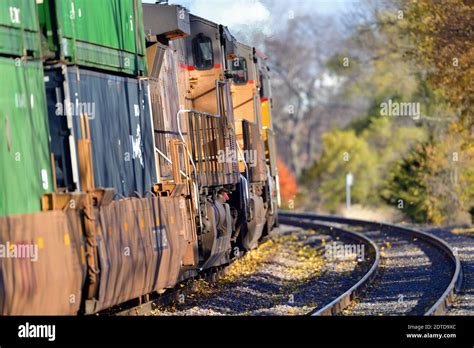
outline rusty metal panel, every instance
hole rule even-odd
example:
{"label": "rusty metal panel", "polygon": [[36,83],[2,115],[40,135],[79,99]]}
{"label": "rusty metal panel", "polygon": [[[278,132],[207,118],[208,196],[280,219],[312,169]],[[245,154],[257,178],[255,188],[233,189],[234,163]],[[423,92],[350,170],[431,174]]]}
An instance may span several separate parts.
{"label": "rusty metal panel", "polygon": [[[0,265],[0,315],[72,315],[77,314],[80,305],[82,289],[85,277],[85,262],[80,219],[78,212],[74,210],[68,211],[55,211],[0,217],[0,246],[1,250]],[[4,254],[8,252],[17,251],[16,258],[10,254]],[[22,257],[18,257],[22,248]]]}
{"label": "rusty metal panel", "polygon": [[181,268],[182,255],[186,242],[185,237],[189,224],[188,216],[182,214],[180,207],[187,205],[178,203],[181,197],[154,197],[156,198],[130,199],[115,201],[109,205],[101,207],[98,213],[99,244],[100,272],[100,280],[99,297],[93,311],[98,311],[154,291],[158,291],[175,285]]}

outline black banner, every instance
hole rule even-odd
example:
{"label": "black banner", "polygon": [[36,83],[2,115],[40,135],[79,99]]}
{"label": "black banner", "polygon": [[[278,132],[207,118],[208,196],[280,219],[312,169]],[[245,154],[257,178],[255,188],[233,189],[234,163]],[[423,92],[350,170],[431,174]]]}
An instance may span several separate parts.
{"label": "black banner", "polygon": [[0,348],[30,344],[36,346],[82,344],[129,344],[133,346],[140,346],[150,344],[171,345],[228,344],[287,344],[292,346],[310,344],[357,346],[375,345],[379,346],[396,345],[437,346],[444,345],[466,347],[474,347],[474,319],[470,317],[114,317],[90,316],[88,317],[4,317],[0,319]]}

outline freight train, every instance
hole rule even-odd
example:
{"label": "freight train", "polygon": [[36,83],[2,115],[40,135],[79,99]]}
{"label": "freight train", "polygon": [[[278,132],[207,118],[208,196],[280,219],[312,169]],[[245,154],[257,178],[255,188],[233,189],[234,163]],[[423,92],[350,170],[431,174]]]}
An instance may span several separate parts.
{"label": "freight train", "polygon": [[189,13],[183,6],[163,4],[143,4],[138,0],[3,0],[0,5],[0,69],[4,81],[0,88],[0,314],[5,315],[69,315],[97,313],[126,302],[141,302],[175,287],[180,282],[223,267],[257,246],[277,225],[279,198],[275,137],[272,127],[270,75],[266,56],[251,46],[238,42],[227,27]]}

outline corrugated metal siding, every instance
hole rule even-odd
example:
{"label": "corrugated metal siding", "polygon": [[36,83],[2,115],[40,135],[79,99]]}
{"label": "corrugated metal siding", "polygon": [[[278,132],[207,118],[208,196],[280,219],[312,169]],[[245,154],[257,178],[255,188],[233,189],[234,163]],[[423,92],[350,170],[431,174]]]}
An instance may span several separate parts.
{"label": "corrugated metal siding", "polygon": [[154,291],[172,287],[176,284],[181,266],[182,256],[186,246],[186,236],[191,234],[190,216],[180,206],[181,197],[156,197],[152,198],[120,200],[102,207],[96,220],[101,232],[98,242],[99,255],[101,264],[99,298],[93,311],[98,311]]}
{"label": "corrugated metal siding", "polygon": [[[132,196],[136,192],[140,195],[144,195],[156,181],[151,119],[148,101],[147,81],[122,77],[67,66],[65,77],[60,68],[47,71],[49,80],[46,85],[48,93],[48,106],[52,137],[52,149],[55,155],[57,172],[58,187],[66,187],[70,190],[76,187],[72,175],[72,165],[76,161],[69,148],[67,126],[65,114],[68,101],[71,102],[69,111],[72,119],[73,133],[76,141],[82,138],[80,123],[80,112],[89,114],[89,125],[91,131],[95,187],[113,187],[121,196]],[[70,92],[66,93],[63,84],[67,76],[66,86]],[[63,110],[57,107],[58,102],[62,103]]]}
{"label": "corrugated metal siding", "polygon": [[35,0],[2,0],[0,3],[0,25],[20,29],[33,31],[37,32],[39,28],[38,23],[38,19],[36,15]]}
{"label": "corrugated metal siding", "polygon": [[39,58],[41,51],[41,44],[38,19],[36,9],[35,0],[2,0],[0,3],[0,54],[15,56],[27,56]]}
{"label": "corrugated metal siding", "polygon": [[[81,139],[80,112],[88,113],[92,144],[95,187],[114,187],[117,193],[123,196],[133,196],[136,192],[141,196],[145,195],[156,181],[153,142],[153,132],[149,107],[147,81],[111,75],[74,67],[67,67],[68,86],[70,91],[75,140]],[[56,69],[55,73],[60,76],[55,80],[61,81],[61,69]]]}
{"label": "corrugated metal siding", "polygon": [[41,210],[41,197],[43,193],[52,191],[53,187],[49,149],[49,139],[42,66],[41,62],[31,61],[17,61],[7,58],[0,58],[0,75],[5,83],[0,83],[0,216],[4,215],[34,212]]}
{"label": "corrugated metal siding", "polygon": [[97,1],[83,0],[55,0],[56,6],[59,13],[64,37],[73,38],[79,41],[87,42],[116,49],[143,55],[145,54],[145,48],[142,10],[141,1],[137,0],[101,0]]}
{"label": "corrugated metal siding", "polygon": [[39,4],[40,21],[44,32],[50,32],[53,27],[58,27],[58,37],[48,37],[49,49],[56,53],[57,58],[67,59],[71,63],[108,70],[120,72],[136,76],[141,75],[146,75],[145,42],[141,1],[137,0],[102,0],[98,1],[82,0],[44,0],[44,4]]}
{"label": "corrugated metal siding", "polygon": [[22,254],[29,257],[0,257],[0,315],[76,315],[79,309],[86,265],[85,261],[80,219],[77,210],[68,211],[53,211],[0,217],[0,244],[7,245],[23,246],[29,250],[29,254]]}

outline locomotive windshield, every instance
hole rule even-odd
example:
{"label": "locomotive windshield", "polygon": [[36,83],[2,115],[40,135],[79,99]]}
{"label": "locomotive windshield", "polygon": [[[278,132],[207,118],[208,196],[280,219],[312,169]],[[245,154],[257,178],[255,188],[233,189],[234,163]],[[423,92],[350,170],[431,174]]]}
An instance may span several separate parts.
{"label": "locomotive windshield", "polygon": [[213,53],[212,42],[210,38],[201,34],[193,39],[192,43],[193,57],[196,69],[201,70],[207,70],[212,68],[214,64],[213,63]]}

